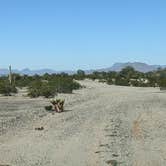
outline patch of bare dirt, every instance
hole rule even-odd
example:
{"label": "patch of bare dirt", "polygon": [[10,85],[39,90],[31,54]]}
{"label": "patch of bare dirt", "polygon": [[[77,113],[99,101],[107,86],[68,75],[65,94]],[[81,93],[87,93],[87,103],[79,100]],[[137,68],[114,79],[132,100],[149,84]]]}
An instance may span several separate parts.
{"label": "patch of bare dirt", "polygon": [[[0,124],[4,123],[1,127],[0,144],[0,164],[4,164],[14,166],[110,166],[166,166],[166,111],[165,109],[166,93],[158,93],[160,89],[150,88],[139,88],[129,87],[111,86],[101,83],[86,80],[80,82],[87,87],[74,92],[74,94],[68,95],[61,94],[57,98],[65,98],[66,103],[65,108],[65,112],[58,114],[52,114],[45,111],[43,106],[48,105],[49,100],[42,98],[34,99],[30,99],[20,95],[13,97],[0,97]],[[42,130],[34,130],[41,129],[43,126]]]}

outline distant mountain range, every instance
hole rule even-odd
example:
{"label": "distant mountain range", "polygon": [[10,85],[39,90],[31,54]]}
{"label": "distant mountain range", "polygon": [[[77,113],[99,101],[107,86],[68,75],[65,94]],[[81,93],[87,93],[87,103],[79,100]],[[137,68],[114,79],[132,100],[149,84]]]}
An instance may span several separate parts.
{"label": "distant mountain range", "polygon": [[[126,63],[115,63],[112,67],[100,69],[94,70],[88,70],[84,71],[87,73],[91,73],[95,71],[101,71],[99,72],[104,71],[106,72],[111,71],[120,71],[124,68],[128,66],[130,66],[134,68],[136,70],[142,72],[147,72],[157,70],[159,68],[166,68],[166,65],[149,65],[145,63],[135,62],[132,63],[130,62]],[[42,75],[46,73],[52,74],[55,73],[61,73],[63,72],[71,74],[76,73],[76,71],[57,71],[50,69],[31,70],[27,68],[28,69],[19,70],[15,69],[11,72],[16,73],[30,75],[36,75],[34,74]],[[9,71],[8,69],[0,69],[0,75],[6,75],[10,72]]]}
{"label": "distant mountain range", "polygon": [[142,72],[146,73],[144,72],[154,71],[158,69],[159,68],[166,68],[166,65],[149,65],[145,63],[137,62],[132,62],[134,63],[128,62],[126,63],[115,63],[112,67],[98,70],[101,71],[120,71],[124,68],[128,66],[130,66],[134,68],[134,69],[138,71]]}
{"label": "distant mountain range", "polygon": [[[27,68],[22,70],[14,69],[13,68],[12,73],[17,73],[23,75],[36,75],[34,74],[42,75],[46,73],[52,74],[55,73],[62,73],[63,72],[71,74],[76,73],[73,71],[58,71],[50,69],[43,69],[35,70],[31,70]],[[0,73],[1,77],[3,75],[8,75],[9,74],[9,70],[7,69],[0,69]]]}

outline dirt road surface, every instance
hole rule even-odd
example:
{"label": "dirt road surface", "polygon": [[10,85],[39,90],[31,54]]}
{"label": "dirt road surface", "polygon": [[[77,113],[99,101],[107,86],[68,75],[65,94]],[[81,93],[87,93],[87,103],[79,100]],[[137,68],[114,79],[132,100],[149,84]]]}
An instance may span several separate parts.
{"label": "dirt road surface", "polygon": [[[87,87],[74,92],[74,94],[68,95],[63,94],[58,96],[66,99],[65,112],[60,114],[56,113],[54,114],[46,112],[43,107],[49,104],[48,99],[29,99],[25,97],[18,96],[14,97],[0,97],[0,115],[1,119],[0,124],[0,165],[19,166],[166,166],[166,93],[162,92],[157,88],[141,88],[129,87],[111,86],[101,83],[86,80],[81,83]],[[35,128],[43,126],[44,130],[36,132]]]}

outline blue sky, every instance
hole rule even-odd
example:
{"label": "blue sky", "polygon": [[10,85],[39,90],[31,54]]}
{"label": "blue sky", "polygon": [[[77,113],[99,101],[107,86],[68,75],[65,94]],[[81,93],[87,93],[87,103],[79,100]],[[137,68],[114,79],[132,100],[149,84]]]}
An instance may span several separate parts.
{"label": "blue sky", "polygon": [[50,68],[58,70],[88,69],[97,68],[108,67],[117,62],[139,61],[151,64],[166,64],[166,0],[0,0],[0,68],[5,68],[10,64],[15,68],[22,69],[27,67],[33,69],[46,68]]}

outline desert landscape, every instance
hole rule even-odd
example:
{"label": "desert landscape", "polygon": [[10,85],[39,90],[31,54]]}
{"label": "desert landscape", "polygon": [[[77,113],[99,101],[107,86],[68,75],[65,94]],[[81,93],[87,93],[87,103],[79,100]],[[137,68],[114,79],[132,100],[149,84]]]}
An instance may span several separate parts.
{"label": "desert landscape", "polygon": [[0,118],[0,166],[166,166],[166,47],[166,0],[140,0],[136,1],[130,0],[104,0],[15,0],[5,0],[0,2]]}
{"label": "desert landscape", "polygon": [[[165,132],[166,126],[166,116],[165,112],[166,104],[166,94],[158,88],[128,87],[116,86],[89,80],[78,81],[85,87],[74,91],[73,94],[58,94],[58,97],[63,97],[66,101],[64,113],[59,113],[47,112],[43,107],[49,103],[49,99],[41,98],[31,99],[24,96],[26,92],[22,89],[16,96],[0,97],[0,165],[19,166],[107,166],[166,166],[166,136]],[[44,127],[41,131],[35,130],[36,127]]]}

